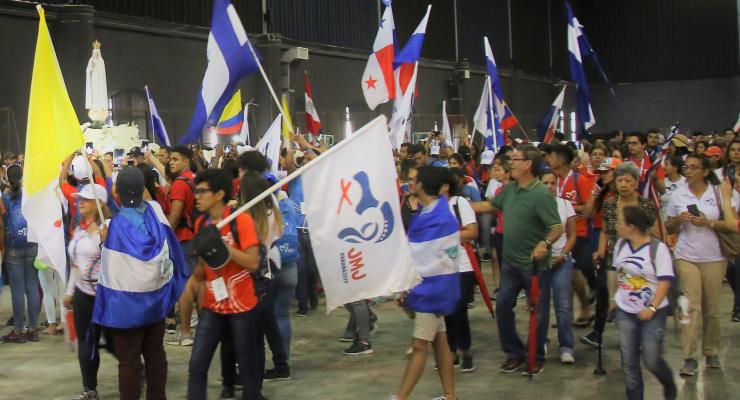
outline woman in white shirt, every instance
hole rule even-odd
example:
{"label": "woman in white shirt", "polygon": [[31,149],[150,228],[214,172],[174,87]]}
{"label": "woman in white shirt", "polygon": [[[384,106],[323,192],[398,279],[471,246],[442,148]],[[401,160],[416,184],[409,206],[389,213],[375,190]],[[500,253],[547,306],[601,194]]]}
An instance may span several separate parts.
{"label": "woman in white shirt", "polygon": [[[91,319],[95,302],[96,288],[99,275],[101,253],[100,248],[101,241],[105,241],[106,227],[101,223],[95,200],[96,194],[106,217],[109,217],[106,205],[108,196],[105,188],[100,185],[85,185],[82,190],[73,196],[79,197],[79,210],[81,217],[79,222],[74,231],[68,247],[68,253],[70,260],[70,275],[64,300],[65,307],[74,310],[74,323],[77,334],[78,359],[82,376],[83,389],[81,394],[73,398],[79,400],[98,400],[97,387],[97,376],[100,360],[97,344],[100,338],[101,329],[92,325]],[[93,338],[88,338],[88,332],[93,333]]]}
{"label": "woman in white shirt", "polygon": [[460,292],[461,296],[455,312],[445,317],[445,324],[447,328],[447,338],[451,351],[456,355],[455,360],[457,365],[459,351],[462,358],[460,370],[464,373],[472,372],[475,368],[473,361],[473,356],[470,350],[472,345],[468,312],[468,306],[473,298],[476,280],[472,262],[478,263],[473,251],[473,242],[478,236],[478,227],[476,219],[476,215],[467,199],[461,195],[461,190],[451,171],[444,170],[448,176],[447,183],[442,186],[441,195],[449,198],[449,206],[459,223],[460,227],[460,241],[458,263],[460,278]]}
{"label": "woman in white shirt", "polygon": [[609,272],[609,281],[610,291],[613,295],[609,308],[617,311],[616,321],[619,331],[622,370],[625,375],[626,399],[643,399],[644,391],[640,361],[641,356],[645,365],[662,385],[665,399],[676,399],[677,391],[671,369],[663,358],[663,339],[668,311],[668,302],[667,295],[671,282],[674,278],[670,252],[665,244],[650,236],[650,228],[655,222],[655,218],[639,206],[630,205],[622,208],[619,214],[616,228],[620,239],[615,243],[612,263],[614,271]]}
{"label": "woman in white shirt", "polygon": [[689,323],[682,326],[682,345],[685,362],[679,373],[684,376],[694,376],[698,367],[697,356],[697,343],[701,326],[703,341],[702,352],[706,359],[706,368],[721,368],[718,356],[720,344],[720,290],[726,272],[727,262],[720,250],[719,242],[715,231],[726,230],[725,222],[719,220],[721,207],[718,187],[719,181],[710,167],[709,159],[702,155],[689,155],[685,163],[684,168],[687,184],[678,188],[671,196],[671,204],[668,209],[666,227],[669,233],[678,233],[678,239],[674,249],[674,258],[682,292],[689,299]]}
{"label": "woman in white shirt", "polygon": [[557,196],[557,179],[552,171],[547,171],[540,176],[540,180],[547,188],[550,193],[555,199],[558,206],[558,211],[562,224],[565,228],[565,233],[552,246],[552,293],[557,324],[560,356],[562,364],[573,364],[575,361],[573,353],[575,339],[572,326],[573,312],[573,289],[572,285],[573,267],[573,260],[570,253],[576,242],[577,235],[576,228],[576,213],[570,201]]}

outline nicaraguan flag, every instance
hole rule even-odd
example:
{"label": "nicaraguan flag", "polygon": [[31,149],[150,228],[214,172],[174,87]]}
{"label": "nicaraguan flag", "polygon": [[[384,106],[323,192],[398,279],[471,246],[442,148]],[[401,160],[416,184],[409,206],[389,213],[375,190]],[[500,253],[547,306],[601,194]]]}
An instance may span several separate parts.
{"label": "nicaraguan flag", "polygon": [[153,130],[157,137],[158,142],[162,145],[171,146],[171,144],[164,125],[163,121],[158,113],[158,111],[152,98],[147,85],[146,84],[145,90],[150,110],[150,116]]}
{"label": "nicaraguan flag", "polygon": [[553,103],[549,108],[546,114],[537,126],[538,136],[542,143],[550,143],[554,138],[554,134],[557,128],[560,118],[560,110],[561,112],[564,98],[565,86],[563,87]]}
{"label": "nicaraguan flag", "polygon": [[186,135],[179,139],[180,144],[196,142],[201,138],[204,128],[217,125],[218,120],[235,91],[236,85],[241,79],[259,70],[256,50],[252,48],[242,24],[234,7],[229,0],[214,0],[212,23],[207,45],[208,66],[203,80],[201,92],[196,101],[196,107]]}
{"label": "nicaraguan flag", "polygon": [[487,73],[491,80],[493,105],[497,122],[497,143],[501,145],[505,144],[503,132],[509,130],[519,124],[504,100],[503,92],[494,56],[487,37],[484,37],[484,47],[486,58]]}
{"label": "nicaraguan flag", "polygon": [[413,217],[409,226],[408,237],[410,245],[412,264],[422,278],[422,282],[411,290],[406,298],[406,303],[408,307],[418,312],[434,313],[447,315],[454,312],[460,297],[458,263],[460,243],[459,224],[451,212],[446,197],[440,197],[436,204],[424,208],[421,213]]}
{"label": "nicaraguan flag", "polygon": [[93,322],[102,326],[123,329],[145,326],[163,320],[177,301],[186,283],[188,270],[181,247],[165,216],[157,205],[145,202],[143,215],[135,215],[140,212],[132,208],[122,208],[110,223],[106,240],[102,249],[100,275],[93,314]]}
{"label": "nicaraguan flag", "polygon": [[575,16],[567,0],[565,3],[567,13],[569,62],[572,81],[576,82],[577,88],[577,116],[582,125],[586,131],[595,124],[595,119],[590,102],[590,95],[583,65],[583,58],[593,54],[590,46],[582,31],[582,27]]}

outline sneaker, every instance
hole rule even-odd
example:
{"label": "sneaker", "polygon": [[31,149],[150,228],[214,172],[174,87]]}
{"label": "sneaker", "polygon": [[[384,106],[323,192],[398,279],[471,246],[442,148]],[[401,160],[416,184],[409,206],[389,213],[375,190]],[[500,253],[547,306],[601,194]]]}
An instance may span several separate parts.
{"label": "sneaker", "polygon": [[500,366],[498,370],[505,373],[510,373],[518,371],[525,365],[525,361],[522,357],[522,359],[508,359]]}
{"label": "sneaker", "polygon": [[465,373],[469,373],[474,371],[476,367],[475,366],[473,362],[473,357],[471,356],[463,356],[462,359],[461,368],[461,372]]}
{"label": "sneaker", "polygon": [[731,320],[733,322],[740,322],[740,310],[733,310]]}
{"label": "sneaker", "polygon": [[169,345],[180,346],[192,346],[194,341],[192,335],[192,333],[188,334],[178,331],[174,339],[165,341],[165,344]]}
{"label": "sneaker", "polygon": [[475,306],[475,301],[474,299],[472,300],[471,301],[467,303],[467,308],[469,309],[473,309]]}
{"label": "sneaker", "polygon": [[33,342],[37,342],[39,341],[39,337],[38,330],[29,330],[25,333],[25,337],[27,341]]}
{"label": "sneaker", "polygon": [[574,356],[570,353],[565,352],[560,355],[560,357],[561,363],[567,365],[571,365],[575,363],[575,361]]}
{"label": "sneaker", "polygon": [[481,261],[484,262],[488,262],[492,261],[492,257],[490,253],[483,253],[481,256]]}
{"label": "sneaker", "polygon": [[172,334],[176,333],[176,324],[173,322],[169,322],[171,323],[167,323],[166,328],[166,333],[168,334]]}
{"label": "sneaker", "polygon": [[358,340],[353,341],[355,342],[348,348],[342,352],[346,355],[355,355],[370,354],[374,352],[371,346],[369,341],[365,340]]}
{"label": "sneaker", "polygon": [[339,339],[340,342],[353,342],[355,339],[355,331],[347,327],[344,333]]}
{"label": "sneaker", "polygon": [[521,375],[524,376],[535,376],[541,373],[544,369],[544,364],[540,363],[536,363],[534,366],[532,371],[528,371],[525,366],[525,368]]}
{"label": "sneaker", "polygon": [[721,368],[721,364],[718,355],[714,355],[710,356],[706,356],[706,368],[710,368],[717,369]]}
{"label": "sneaker", "polygon": [[296,316],[299,317],[306,317],[308,314],[308,310],[306,309],[302,309],[298,308],[300,309],[296,312]]}
{"label": "sneaker", "polygon": [[8,334],[4,336],[0,339],[4,343],[14,343],[19,344],[26,343],[27,339],[24,334],[20,334],[16,332],[14,330]]}
{"label": "sneaker", "polygon": [[684,364],[682,368],[680,369],[679,374],[681,376],[693,376],[696,374],[698,367],[698,362],[694,359],[686,359]]}
{"label": "sneaker", "polygon": [[264,375],[263,380],[268,381],[273,380],[271,381],[290,380],[291,378],[290,369],[285,370],[281,369],[274,368],[266,371]]}
{"label": "sneaker", "polygon": [[[600,335],[597,332],[593,331],[588,334],[580,338],[580,341],[585,344],[591,346],[595,348],[599,348],[601,339]],[[603,344],[601,344],[602,349],[603,348]]]}
{"label": "sneaker", "polygon": [[226,386],[226,385],[222,387],[222,390],[220,395],[220,399],[223,400],[236,400],[234,386]]}
{"label": "sneaker", "polygon": [[78,395],[74,397],[73,396],[73,400],[98,400],[99,398],[97,391],[91,390],[89,390],[85,388],[83,388],[82,392]]}

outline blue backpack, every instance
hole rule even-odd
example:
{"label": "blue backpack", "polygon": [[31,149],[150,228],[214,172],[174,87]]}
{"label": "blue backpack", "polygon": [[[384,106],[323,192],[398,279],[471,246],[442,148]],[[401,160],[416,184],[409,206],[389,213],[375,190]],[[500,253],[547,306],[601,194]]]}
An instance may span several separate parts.
{"label": "blue backpack", "polygon": [[275,243],[279,250],[282,263],[288,263],[297,261],[299,256],[299,249],[298,228],[300,219],[300,215],[294,202],[288,196],[283,199],[279,200],[278,205],[283,218],[284,230],[283,234]]}
{"label": "blue backpack", "polygon": [[8,194],[2,198],[6,210],[6,214],[4,217],[5,231],[5,243],[7,247],[15,248],[20,247],[26,247],[28,243],[27,238],[27,222],[21,210],[21,202],[22,196],[19,192],[18,194]]}

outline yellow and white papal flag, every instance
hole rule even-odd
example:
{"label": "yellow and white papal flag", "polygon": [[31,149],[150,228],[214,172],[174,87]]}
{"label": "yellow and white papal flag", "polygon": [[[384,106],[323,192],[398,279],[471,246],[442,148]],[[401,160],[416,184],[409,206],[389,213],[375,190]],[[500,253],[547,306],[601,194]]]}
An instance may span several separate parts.
{"label": "yellow and white papal flag", "polygon": [[60,168],[63,161],[76,150],[81,149],[85,142],[78,118],[69,97],[61,72],[45,18],[44,9],[38,4],[39,24],[31,86],[27,126],[23,188],[22,210],[27,221],[29,242],[38,243],[39,251],[38,259],[58,271],[62,277],[66,276],[64,229],[62,221],[62,205],[58,189]]}

